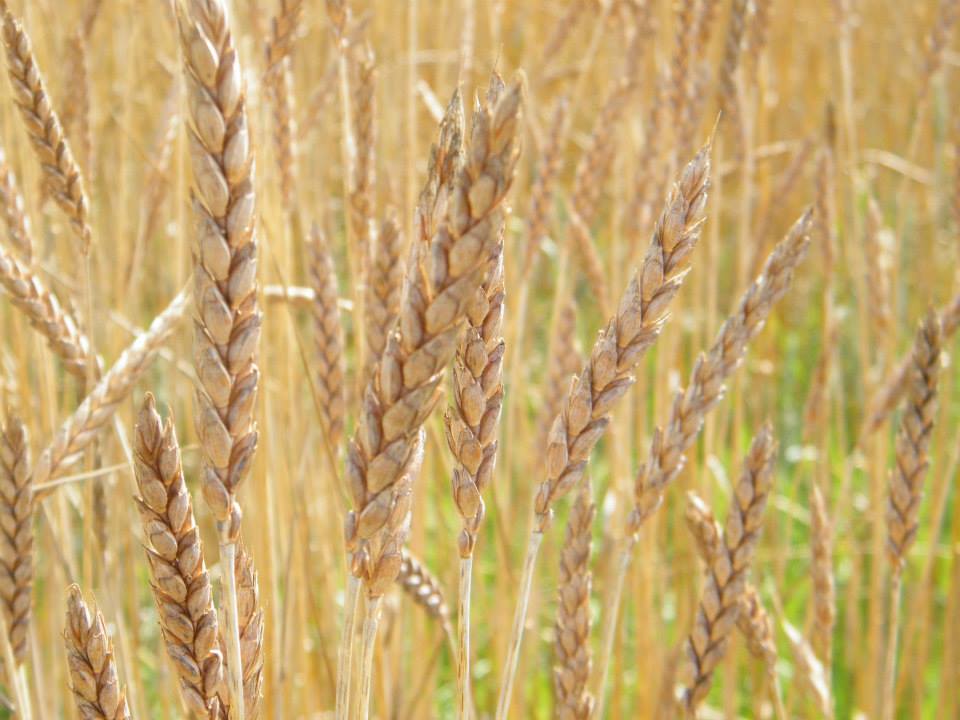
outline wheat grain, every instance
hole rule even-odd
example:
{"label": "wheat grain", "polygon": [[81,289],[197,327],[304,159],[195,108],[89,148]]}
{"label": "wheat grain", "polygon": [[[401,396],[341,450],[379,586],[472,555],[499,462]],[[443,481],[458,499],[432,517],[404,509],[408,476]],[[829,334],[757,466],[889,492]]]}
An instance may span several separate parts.
{"label": "wheat grain", "polygon": [[153,593],[168,654],[180,681],[181,695],[187,708],[197,717],[226,718],[226,707],[219,695],[223,678],[222,657],[219,649],[217,616],[213,605],[211,584],[204,561],[200,533],[195,521],[191,498],[184,481],[180,458],[180,451],[171,417],[165,423],[157,411],[154,397],[148,392],[139,412],[135,432],[134,450],[136,477],[139,494],[136,498],[146,540],[146,553],[150,568]]}
{"label": "wheat grain", "polygon": [[4,632],[8,633],[15,661],[20,665],[26,660],[28,649],[28,634],[31,618],[31,592],[33,577],[33,509],[28,435],[26,428],[17,416],[8,416],[6,423],[0,431],[0,599],[2,603],[5,625]]}
{"label": "wheat grain", "polygon": [[42,76],[34,58],[29,37],[20,24],[9,11],[4,10],[3,36],[6,49],[8,71],[15,100],[46,179],[57,203],[65,213],[84,253],[89,250],[92,234],[89,222],[89,203],[80,169],[74,158],[57,116],[52,107]]}
{"label": "wheat grain", "polygon": [[773,482],[773,468],[776,446],[769,423],[763,427],[755,437],[744,463],[744,469],[734,491],[732,504],[726,522],[723,546],[710,558],[707,582],[703,592],[694,627],[688,642],[688,656],[693,667],[693,680],[685,692],[684,701],[689,712],[693,713],[709,691],[714,669],[723,656],[731,632],[739,614],[747,574],[754,554],[762,525],[763,513]]}
{"label": "wheat grain", "polygon": [[592,664],[590,646],[591,612],[590,607],[591,583],[590,561],[592,538],[592,527],[596,511],[588,478],[583,484],[572,507],[567,523],[566,536],[560,559],[560,572],[558,588],[558,603],[554,645],[556,662],[553,676],[556,702],[555,717],[561,720],[587,720],[591,716],[594,702],[587,688]]}
{"label": "wheat grain", "polygon": [[127,720],[130,716],[124,691],[119,680],[112,644],[101,613],[95,608],[91,612],[77,586],[71,584],[67,593],[66,627],[64,634],[71,685],[77,709],[82,720]]}
{"label": "wheat grain", "polygon": [[309,260],[308,272],[315,299],[310,306],[313,319],[315,357],[317,366],[315,387],[320,415],[320,424],[329,447],[333,450],[339,446],[343,434],[345,410],[343,333],[337,302],[338,294],[337,281],[333,258],[325,235],[318,225],[314,223],[307,246]]}

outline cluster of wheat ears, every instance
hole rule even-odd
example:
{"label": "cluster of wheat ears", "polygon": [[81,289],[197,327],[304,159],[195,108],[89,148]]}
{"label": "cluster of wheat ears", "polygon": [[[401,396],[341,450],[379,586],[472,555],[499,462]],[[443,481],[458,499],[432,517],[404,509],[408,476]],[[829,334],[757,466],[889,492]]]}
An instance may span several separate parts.
{"label": "cluster of wheat ears", "polygon": [[960,717],[960,446],[950,344],[960,325],[960,125],[949,108],[957,0],[900,4],[861,0],[798,4],[777,0],[579,0],[515,3],[497,0],[0,0],[9,98],[0,114],[0,285],[0,602],[1,718],[516,718]]}

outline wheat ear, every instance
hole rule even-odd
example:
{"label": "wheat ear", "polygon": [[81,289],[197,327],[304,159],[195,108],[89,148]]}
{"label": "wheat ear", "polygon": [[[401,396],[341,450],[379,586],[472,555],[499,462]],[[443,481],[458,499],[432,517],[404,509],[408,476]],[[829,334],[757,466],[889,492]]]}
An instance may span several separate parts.
{"label": "wheat ear", "polygon": [[724,53],[717,83],[719,90],[719,101],[721,112],[728,118],[736,139],[739,143],[742,122],[738,99],[736,75],[741,56],[743,41],[746,25],[746,17],[749,5],[747,0],[733,0],[729,17],[727,30],[724,42]]}
{"label": "wheat ear", "polygon": [[27,430],[19,418],[11,415],[0,433],[0,592],[6,625],[4,631],[8,633],[16,663],[21,665],[28,656],[28,632],[31,615],[31,590],[33,575],[32,480],[30,469],[29,446]]}
{"label": "wheat ear", "polygon": [[89,201],[85,191],[81,171],[74,158],[57,116],[53,109],[41,74],[34,57],[29,37],[11,12],[4,10],[3,33],[6,50],[8,71],[15,99],[46,180],[57,203],[65,213],[84,253],[88,251],[92,236],[89,220]]}
{"label": "wheat ear", "polygon": [[[259,716],[262,702],[263,671],[264,663],[264,614],[259,597],[259,582],[252,558],[242,541],[236,544],[234,575],[236,579],[237,609],[244,701],[244,711],[248,719],[254,720]],[[228,672],[230,671],[228,658]]]}
{"label": "wheat ear", "polygon": [[309,279],[316,298],[310,305],[313,322],[313,337],[317,367],[315,388],[318,398],[321,427],[329,447],[334,453],[339,446],[343,435],[345,409],[343,332],[337,303],[338,295],[337,278],[333,259],[327,239],[318,224],[313,224],[307,246]]}
{"label": "wheat ear", "polygon": [[31,263],[33,250],[33,242],[29,217],[26,213],[24,199],[19,189],[15,175],[7,160],[5,152],[0,147],[0,210],[6,225],[9,242],[27,263]]}
{"label": "wheat ear", "polygon": [[722,546],[709,560],[706,586],[703,591],[693,630],[688,640],[687,651],[693,670],[693,679],[684,694],[684,704],[691,715],[709,692],[714,669],[722,658],[730,635],[739,615],[747,576],[762,526],[763,513],[772,485],[776,446],[771,427],[767,423],[755,437],[744,463],[744,468],[734,489],[733,500],[727,519]]}
{"label": "wheat ear", "polygon": [[535,180],[530,192],[530,202],[527,217],[527,247],[525,251],[522,270],[522,276],[527,280],[534,269],[543,239],[547,233],[557,179],[563,164],[563,142],[569,109],[569,100],[565,97],[561,97],[556,102],[544,143],[540,149],[540,159]]}
{"label": "wheat ear", "polygon": [[[476,111],[465,161],[439,203],[447,211],[428,245],[415,242],[396,332],[391,338],[366,390],[357,429],[348,449],[347,476],[354,507],[346,516],[345,533],[353,575],[363,581],[373,608],[397,575],[407,526],[412,482],[411,461],[416,457],[422,425],[438,400],[443,369],[454,353],[464,318],[491,265],[499,241],[500,205],[512,183],[518,155],[516,139],[521,96],[517,83]],[[367,718],[370,674],[365,662],[361,690],[361,718]],[[372,660],[372,639],[366,631],[365,653]],[[374,611],[370,612],[367,625],[375,632]]]}
{"label": "wheat ear", "polygon": [[264,81],[273,102],[274,130],[273,136],[277,161],[280,174],[281,195],[284,206],[289,212],[295,206],[296,172],[295,161],[296,153],[295,138],[297,137],[291,64],[291,53],[302,18],[304,0],[280,0],[278,11],[271,21],[271,32],[266,49],[266,73]]}
{"label": "wheat ear", "polygon": [[390,213],[383,222],[375,238],[371,254],[371,264],[367,279],[366,294],[364,305],[364,328],[366,344],[364,359],[366,366],[364,378],[368,381],[385,348],[389,333],[395,323],[399,310],[404,268],[402,257],[404,239],[394,213]]}
{"label": "wheat ear", "polygon": [[546,452],[546,477],[537,488],[534,503],[534,514],[498,706],[497,720],[506,719],[526,621],[526,613],[540,541],[551,519],[553,504],[581,483],[591,451],[609,425],[611,409],[635,381],[632,374],[647,350],[657,339],[667,319],[669,304],[678,291],[687,273],[691,253],[697,243],[704,218],[710,171],[710,148],[707,144],[686,166],[672,190],[654,232],[646,257],[624,291],[616,313],[601,332],[579,376],[574,382],[549,434]]}
{"label": "wheat ear", "polygon": [[134,441],[135,472],[139,494],[136,498],[146,541],[146,551],[161,628],[168,653],[180,680],[181,695],[188,710],[198,718],[226,718],[226,705],[219,696],[223,679],[222,657],[219,646],[217,617],[212,598],[212,588],[204,561],[200,533],[195,521],[191,499],[183,477],[179,447],[171,417],[165,423],[157,411],[153,396],[147,393],[138,415]]}
{"label": "wheat ear", "polygon": [[809,242],[811,213],[808,209],[795,223],[787,235],[771,252],[761,273],[742,296],[735,312],[722,326],[711,349],[696,362],[689,387],[677,395],[671,409],[671,415],[665,431],[658,429],[654,432],[647,462],[639,469],[635,484],[635,506],[628,517],[625,538],[614,584],[606,605],[606,620],[599,676],[601,705],[615,634],[624,581],[639,532],[646,521],[659,508],[668,485],[681,471],[685,462],[685,454],[702,427],[705,415],[722,398],[725,381],[741,363],[749,342],[762,328],[773,307],[789,287],[795,269],[805,255]]}
{"label": "wheat ear", "polygon": [[77,709],[81,717],[87,720],[126,720],[131,717],[124,692],[119,680],[112,644],[101,613],[94,607],[92,611],[85,602],[79,588],[72,584],[67,591],[66,625],[64,635],[71,685]]}
{"label": "wheat ear", "polygon": [[86,380],[91,365],[95,363],[87,336],[79,329],[78,324],[72,313],[63,308],[56,295],[46,287],[38,275],[27,265],[0,247],[0,282],[17,308],[22,311],[32,326],[45,337],[53,353],[62,360],[67,371],[81,380]]}
{"label": "wheat ear", "polygon": [[236,548],[240,536],[242,511],[235,495],[251,466],[258,438],[253,413],[260,378],[256,360],[262,319],[257,299],[257,247],[255,228],[254,162],[248,122],[242,72],[227,20],[227,10],[223,0],[190,0],[185,12],[179,4],[178,16],[192,122],[189,137],[195,183],[194,210],[197,226],[194,243],[194,296],[196,305],[194,359],[199,383],[196,394],[195,422],[203,455],[202,493],[218,524],[224,580],[227,622],[225,627],[231,711],[238,720],[246,718],[237,600],[237,578],[233,575],[240,558]]}
{"label": "wheat ear", "polygon": [[[421,192],[416,211],[416,235],[411,248],[410,257],[414,265],[418,262],[420,247],[428,247],[446,211],[447,199],[451,192],[452,184],[462,163],[463,113],[460,93],[455,91],[439,125],[438,141],[431,147],[426,182]],[[338,653],[336,704],[336,720],[346,720],[350,706],[351,674],[353,650],[361,581],[354,573],[350,573],[344,607],[344,619]],[[334,0],[328,0],[328,9],[333,17],[340,17],[340,4]],[[423,277],[422,273],[412,272],[410,266],[404,270],[409,279],[408,285]],[[373,383],[379,365],[375,365],[367,386]],[[401,308],[404,301],[401,296]],[[391,342],[389,335],[386,342]]]}
{"label": "wheat ear", "polygon": [[565,542],[561,553],[556,626],[554,684],[557,717],[563,720],[589,720],[593,709],[594,700],[587,688],[592,664],[590,645],[591,616],[590,601],[592,578],[590,568],[593,523],[596,513],[589,478],[583,483],[572,508],[567,523]]}
{"label": "wheat ear", "polygon": [[420,606],[431,616],[438,619],[444,624],[448,623],[450,614],[449,607],[445,599],[438,579],[434,577],[425,564],[405,549],[402,554],[402,561],[397,578],[397,582],[414,603]]}
{"label": "wheat ear", "polygon": [[356,69],[352,85],[353,95],[351,105],[356,151],[356,160],[354,164],[349,197],[349,220],[353,237],[359,250],[365,268],[370,259],[374,237],[374,217],[376,166],[376,126],[374,121],[376,116],[375,92],[377,75],[373,51],[369,47],[355,50],[361,56],[350,64]]}
{"label": "wheat ear", "polygon": [[833,636],[836,614],[836,595],[833,568],[833,527],[827,512],[826,503],[819,486],[814,484],[811,490],[810,504],[811,514],[811,576],[813,587],[812,603],[814,620],[811,633],[811,644],[824,665],[826,676],[830,677],[832,673],[833,651]]}
{"label": "wheat ear", "polygon": [[929,464],[929,448],[937,407],[937,389],[942,338],[940,320],[936,313],[930,310],[917,332],[913,348],[913,363],[907,378],[907,397],[897,437],[895,468],[891,474],[887,517],[888,527],[887,554],[892,566],[889,616],[884,678],[883,714],[884,720],[891,720],[895,715],[895,700],[897,639],[899,629],[903,571],[909,551],[915,541],[919,522],[919,510],[923,495],[923,484]]}
{"label": "wheat ear", "polygon": [[35,499],[39,500],[47,496],[54,490],[55,484],[49,483],[79,459],[84,450],[113,416],[117,408],[149,366],[154,355],[170,336],[186,313],[189,295],[185,289],[175,297],[164,311],[154,319],[149,328],[124,350],[110,369],[102,377],[75,411],[62,425],[40,456],[33,474]]}

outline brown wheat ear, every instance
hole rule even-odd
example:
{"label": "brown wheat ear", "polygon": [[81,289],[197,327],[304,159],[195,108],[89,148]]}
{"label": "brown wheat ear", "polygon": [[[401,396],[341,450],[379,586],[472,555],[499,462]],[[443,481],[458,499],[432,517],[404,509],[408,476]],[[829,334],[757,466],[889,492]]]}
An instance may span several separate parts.
{"label": "brown wheat ear", "polygon": [[112,645],[102,615],[95,607],[91,613],[77,585],[71,585],[67,594],[66,626],[64,636],[72,689],[78,713],[85,720],[126,720],[131,718],[124,691],[120,684]]}
{"label": "brown wheat ear", "polygon": [[693,678],[684,695],[684,702],[689,712],[694,711],[709,691],[713,672],[723,655],[731,632],[739,616],[746,582],[746,576],[754,554],[762,525],[763,513],[773,483],[773,469],[776,447],[770,426],[766,424],[755,437],[745,461],[743,471],[734,491],[733,503],[728,514],[722,548],[710,559],[706,585],[703,591],[693,630],[688,641],[688,654],[693,670]]}
{"label": "brown wheat ear", "polygon": [[178,444],[172,420],[162,421],[152,395],[147,393],[139,413],[134,436],[135,471],[139,495],[136,499],[142,521],[155,601],[168,654],[180,679],[181,694],[188,709],[200,718],[226,716],[226,705],[218,694],[223,681],[222,656],[219,649],[217,616],[213,605],[210,579],[204,562],[200,533],[195,521],[191,498],[184,481]]}
{"label": "brown wheat ear", "polygon": [[381,225],[379,232],[374,239],[364,305],[365,359],[366,367],[363,384],[368,382],[385,348],[388,336],[396,321],[399,311],[404,269],[403,257],[404,238],[394,213],[390,212]]}
{"label": "brown wheat ear", "polygon": [[424,563],[415,557],[409,551],[404,550],[400,571],[397,578],[397,582],[414,603],[425,609],[428,614],[440,620],[445,626],[449,621],[449,607],[445,599],[439,581],[431,573]]}
{"label": "brown wheat ear", "polygon": [[0,601],[3,607],[6,627],[16,662],[21,663],[26,659],[28,650],[28,632],[31,614],[31,592],[33,576],[32,481],[29,459],[28,431],[18,417],[10,416],[0,432]]}
{"label": "brown wheat ear", "polygon": [[556,717],[565,720],[588,720],[593,710],[594,700],[587,688],[592,665],[590,636],[591,622],[590,600],[592,579],[590,567],[593,522],[596,512],[589,479],[583,485],[573,505],[567,522],[566,537],[560,559],[559,595],[555,633],[555,655],[557,664],[554,670],[554,686],[557,706]]}
{"label": "brown wheat ear", "polygon": [[15,175],[7,160],[5,152],[0,147],[0,210],[6,225],[8,238],[11,245],[27,263],[31,262],[33,251],[33,242],[29,217],[26,213],[24,199],[19,189]]}
{"label": "brown wheat ear", "polygon": [[80,169],[74,158],[57,116],[53,109],[41,74],[33,54],[30,40],[21,25],[10,12],[4,9],[3,36],[6,49],[8,71],[16,103],[43,171],[45,179],[56,201],[67,216],[85,254],[88,250],[92,236],[89,220],[89,203]]}

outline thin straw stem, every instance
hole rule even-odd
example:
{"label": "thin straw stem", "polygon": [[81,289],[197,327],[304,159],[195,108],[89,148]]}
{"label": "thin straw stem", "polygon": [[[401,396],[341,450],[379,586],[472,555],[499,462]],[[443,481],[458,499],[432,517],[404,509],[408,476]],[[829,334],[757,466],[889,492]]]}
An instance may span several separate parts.
{"label": "thin straw stem", "polygon": [[458,713],[457,717],[461,720],[469,720],[470,716],[470,635],[472,576],[473,559],[472,555],[461,559],[459,577],[458,616],[457,672],[458,678]]}
{"label": "thin straw stem", "polygon": [[359,720],[368,720],[371,694],[375,642],[379,624],[382,601],[382,596],[368,598],[363,628],[363,642],[361,666],[361,683]]}
{"label": "thin straw stem", "polygon": [[896,664],[902,588],[902,569],[898,566],[893,569],[891,579],[890,606],[890,612],[884,670],[882,714],[883,720],[893,720],[895,713]]}
{"label": "thin straw stem", "polygon": [[349,714],[352,676],[353,644],[357,614],[357,606],[360,589],[360,579],[349,573],[344,604],[344,614],[342,631],[338,654],[338,662],[336,696],[336,709],[335,716],[336,720],[346,720]]}

